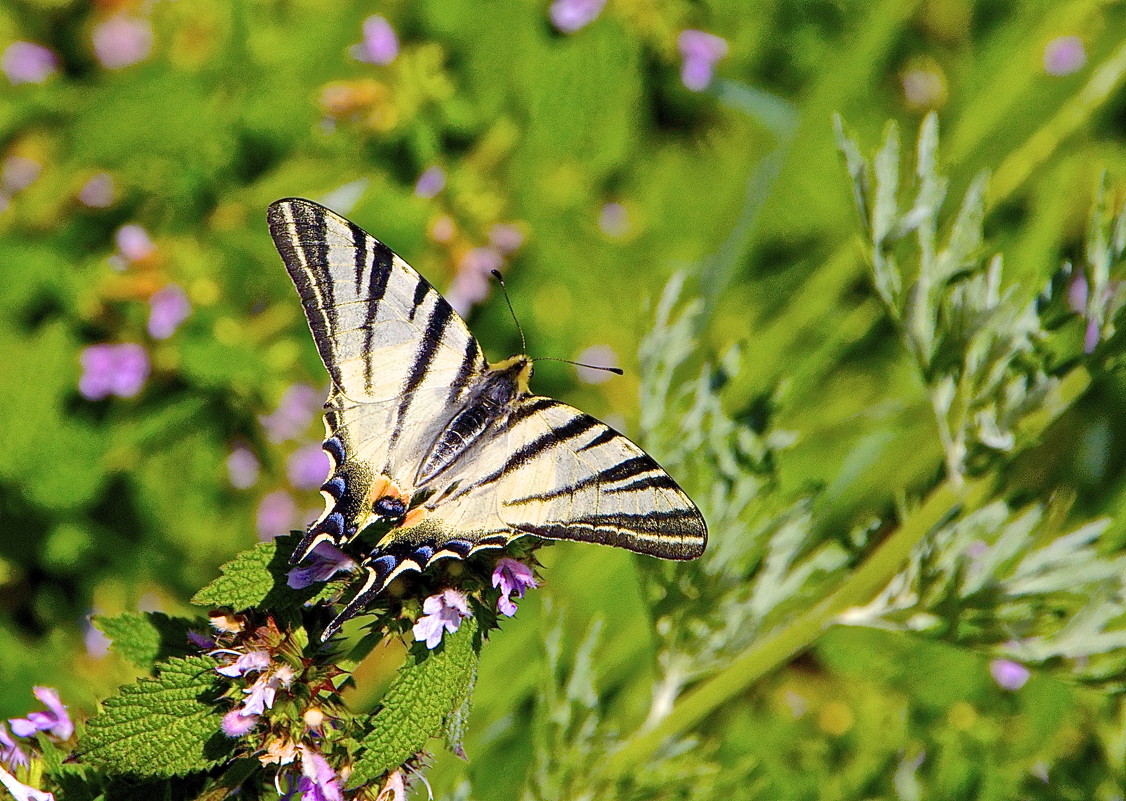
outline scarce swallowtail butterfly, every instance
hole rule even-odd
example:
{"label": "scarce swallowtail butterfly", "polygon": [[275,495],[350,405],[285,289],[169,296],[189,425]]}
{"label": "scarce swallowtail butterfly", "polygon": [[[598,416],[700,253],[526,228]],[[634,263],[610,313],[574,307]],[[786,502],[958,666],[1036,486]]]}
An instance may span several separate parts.
{"label": "scarce swallowtail butterfly", "polygon": [[323,446],[332,460],[332,473],[322,488],[327,509],[309,528],[290,559],[298,564],[321,542],[343,548],[374,522],[390,527],[361,565],[362,585],[321,636],[323,640],[358,613],[396,576],[444,558],[464,559],[481,549],[500,548],[522,535],[607,544],[666,559],[687,560],[702,554],[707,538],[706,523],[696,506],[656,461],[611,427],[565,404],[529,392],[532,362],[525,354],[490,364],[467,326],[440,293],[389,248],[346,219],[309,200],[283,198],[269,207],[268,221],[273,240],[298,291],[317,349],[332,381],[324,412],[327,437]]}

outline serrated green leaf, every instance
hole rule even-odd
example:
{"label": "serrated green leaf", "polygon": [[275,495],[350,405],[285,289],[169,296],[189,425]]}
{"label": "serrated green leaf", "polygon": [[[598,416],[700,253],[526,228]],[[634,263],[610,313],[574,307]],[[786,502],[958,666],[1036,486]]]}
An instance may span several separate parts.
{"label": "serrated green leaf", "polygon": [[229,607],[237,611],[250,608],[267,608],[274,612],[300,607],[322,590],[324,585],[319,584],[300,590],[292,590],[285,582],[290,567],[288,560],[294,546],[294,536],[285,536],[256,546],[240,554],[220,568],[222,574],[198,592],[192,599],[193,604],[209,607]]}
{"label": "serrated green leaf", "polygon": [[102,713],[90,720],[76,752],[79,761],[110,774],[130,774],[142,777],[171,777],[205,769],[228,759],[234,743],[220,732],[220,709],[213,703],[219,694],[214,660],[206,657],[190,657],[185,659],[173,658],[161,664],[157,677],[141,679],[105,702]]}
{"label": "serrated green leaf", "polygon": [[92,619],[93,624],[111,640],[111,649],[138,667],[149,670],[159,661],[174,657],[186,657],[194,652],[187,639],[189,629],[193,627],[193,621],[183,618],[174,618],[162,613],[126,613],[114,617],[96,616]]}
{"label": "serrated green leaf", "polygon": [[366,727],[369,732],[362,741],[363,750],[354,767],[348,786],[357,787],[397,767],[422,750],[430,738],[442,734],[445,721],[465,705],[476,673],[480,643],[478,621],[474,618],[466,618],[456,633],[446,635],[441,650],[426,652],[414,651],[383,698],[381,709],[370,717]]}

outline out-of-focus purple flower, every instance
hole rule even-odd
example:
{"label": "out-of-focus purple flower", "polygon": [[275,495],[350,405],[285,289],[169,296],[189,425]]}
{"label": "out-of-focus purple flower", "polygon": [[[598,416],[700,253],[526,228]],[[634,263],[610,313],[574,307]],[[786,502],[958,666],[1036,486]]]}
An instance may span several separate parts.
{"label": "out-of-focus purple flower", "polygon": [[366,18],[363,23],[363,40],[351,48],[351,54],[356,60],[379,65],[386,65],[392,63],[399,53],[399,43],[396,33],[388,21],[380,15],[373,15]]}
{"label": "out-of-focus purple flower", "polygon": [[436,242],[443,244],[447,244],[452,241],[457,232],[457,227],[454,219],[445,213],[433,219],[429,226],[429,235]]}
{"label": "out-of-focus purple flower", "polygon": [[29,737],[38,732],[47,732],[60,740],[68,740],[74,732],[74,726],[67,711],[67,707],[63,705],[57,691],[51,688],[37,686],[32,690],[37,699],[47,707],[47,711],[32,712],[25,718],[13,718],[8,721],[13,733],[20,737]]}
{"label": "out-of-focus purple flower", "polygon": [[287,475],[292,486],[297,489],[314,489],[320,487],[327,479],[331,468],[331,464],[328,456],[318,443],[298,448],[289,458],[287,464]]}
{"label": "out-of-focus purple flower", "polygon": [[570,34],[586,26],[597,18],[605,6],[607,0],[555,0],[550,7],[549,16],[553,25],[562,33]]}
{"label": "out-of-focus purple flower", "polygon": [[22,750],[3,724],[0,724],[0,763],[13,769],[30,764],[29,756]]}
{"label": "out-of-focus purple flower", "polygon": [[501,224],[492,225],[489,232],[489,242],[496,250],[505,255],[513,253],[521,247],[524,241],[524,234],[518,226],[511,224]]}
{"label": "out-of-focus purple flower", "polygon": [[613,238],[621,238],[630,232],[630,221],[627,208],[619,202],[611,202],[604,204],[600,211],[598,224],[601,231],[606,235]]}
{"label": "out-of-focus purple flower", "polygon": [[232,678],[243,677],[246,673],[263,671],[270,667],[271,662],[269,653],[263,650],[253,650],[239,655],[235,662],[216,668],[216,673]]}
{"label": "out-of-focus purple flower", "polygon": [[223,716],[221,724],[221,729],[225,735],[231,738],[235,738],[243,736],[250,732],[258,723],[259,717],[252,715],[243,715],[241,708],[237,708],[230,711]]}
{"label": "out-of-focus purple flower", "polygon": [[96,659],[103,659],[108,653],[110,648],[111,640],[102,632],[93,625],[88,616],[83,621],[83,634],[84,646],[89,657]]}
{"label": "out-of-focus purple flower", "polygon": [[116,188],[112,176],[102,171],[90,177],[79,191],[78,199],[84,205],[90,208],[101,209],[107,208],[112,205],[116,197]]}
{"label": "out-of-focus purple flower", "polygon": [[260,464],[257,458],[249,448],[239,445],[234,448],[228,456],[226,462],[229,480],[232,486],[238,489],[247,489],[253,486],[258,480],[260,469]]}
{"label": "out-of-focus purple flower", "polygon": [[191,305],[185,292],[179,285],[173,283],[167,285],[153,294],[150,299],[150,312],[147,326],[149,334],[155,339],[168,339],[191,312]]}
{"label": "out-of-focus purple flower", "polygon": [[40,85],[57,72],[59,65],[58,57],[49,49],[37,44],[25,41],[15,41],[6,48],[0,60],[0,66],[11,84],[15,85],[31,83]]}
{"label": "out-of-focus purple flower", "polygon": [[298,784],[297,790],[302,794],[303,801],[343,801],[343,797],[339,778],[327,761],[319,752],[307,746],[300,746],[302,776]]}
{"label": "out-of-focus purple flower", "polygon": [[910,108],[918,110],[928,110],[937,108],[943,105],[947,96],[947,88],[945,78],[937,68],[916,67],[903,72],[900,77],[901,85],[905,101]]}
{"label": "out-of-focus purple flower", "polygon": [[146,19],[117,14],[95,25],[92,35],[95,56],[102,66],[109,69],[118,69],[133,65],[147,58],[151,52],[153,44],[153,31],[151,23]]}
{"label": "out-of-focus purple flower", "polygon": [[266,430],[269,441],[276,443],[284,442],[305,433],[322,403],[321,396],[313,387],[306,384],[296,384],[289,387],[283,394],[274,413],[258,418]]}
{"label": "out-of-focus purple flower", "polygon": [[1088,295],[1088,283],[1085,276],[1081,273],[1076,273],[1068,286],[1067,296],[1069,308],[1076,313],[1085,314],[1087,309]]}
{"label": "out-of-focus purple flower", "polygon": [[1063,76],[1075,73],[1084,67],[1087,62],[1087,56],[1084,44],[1080,37],[1073,35],[1054,37],[1045,47],[1043,58],[1043,66],[1046,73],[1053,76]]}
{"label": "out-of-focus purple flower", "polygon": [[261,540],[267,541],[275,537],[289,532],[297,513],[297,507],[292,497],[285,490],[278,490],[265,495],[258,505],[256,522],[258,535]]}
{"label": "out-of-focus purple flower", "polygon": [[187,637],[190,642],[202,651],[210,651],[215,649],[217,645],[214,639],[199,632],[193,631],[188,631]]}
{"label": "out-of-focus purple flower", "polygon": [[589,384],[600,384],[609,380],[615,375],[607,370],[595,369],[599,367],[617,367],[617,356],[614,350],[608,345],[601,344],[590,346],[580,353],[576,360],[591,366],[576,366],[576,371],[580,380]]}
{"label": "out-of-focus purple flower", "polygon": [[680,33],[677,40],[679,50],[683,59],[681,71],[681,81],[691,91],[702,91],[711,83],[715,64],[728,53],[728,43],[719,36],[693,29],[687,29]]}
{"label": "out-of-focus purple flower", "polygon": [[348,555],[327,542],[322,542],[316,546],[310,555],[309,564],[305,567],[290,569],[287,578],[287,584],[292,589],[302,589],[313,584],[327,581],[338,572],[344,571],[351,572],[356,569],[357,563]]}
{"label": "out-of-focus purple flower", "polygon": [[505,557],[499,560],[492,574],[492,585],[500,589],[501,593],[498,603],[498,611],[509,617],[513,617],[518,609],[511,597],[514,592],[518,598],[523,598],[526,590],[538,586],[531,568],[515,560]]}
{"label": "out-of-focus purple flower", "polygon": [[11,155],[4,159],[2,170],[0,174],[0,184],[5,192],[12,193],[18,192],[30,186],[38,177],[42,170],[42,164],[37,160],[17,155]]}
{"label": "out-of-focus purple flower", "polygon": [[472,307],[486,298],[488,294],[491,271],[500,268],[503,264],[503,257],[495,247],[480,247],[469,250],[460,260],[457,272],[446,294],[447,300],[460,315],[466,315]]}
{"label": "out-of-focus purple flower", "polygon": [[439,166],[433,165],[422,172],[417,179],[414,190],[415,195],[425,198],[432,198],[439,194],[445,187],[446,183],[446,172]]}
{"label": "out-of-focus purple flower", "polygon": [[1021,689],[1031,676],[1028,668],[1016,662],[1005,659],[993,659],[989,664],[990,674],[999,687],[1005,690],[1014,691]]}
{"label": "out-of-focus purple flower", "polygon": [[133,343],[116,344],[96,344],[83,349],[80,359],[83,371],[78,384],[79,392],[88,400],[99,400],[112,395],[128,398],[136,396],[141,390],[148,377],[150,368],[148,354],[141,345]]}
{"label": "out-of-focus purple flower", "polygon": [[19,781],[0,766],[0,781],[16,801],[56,801],[52,793],[36,789]]}
{"label": "out-of-focus purple flower", "polygon": [[466,595],[462,592],[454,589],[447,589],[440,593],[429,597],[423,603],[423,614],[412,629],[416,641],[425,641],[427,649],[434,649],[441,642],[444,630],[452,633],[456,632],[464,618],[471,616]]}
{"label": "out-of-focus purple flower", "polygon": [[1100,328],[1097,321],[1093,318],[1088,321],[1085,332],[1084,343],[1084,351],[1088,354],[1094,352],[1101,338]]}
{"label": "out-of-focus purple flower", "polygon": [[122,226],[115,232],[115,242],[118,253],[126,262],[135,263],[149,258],[156,252],[156,246],[144,227],[135,223],[130,223]]}

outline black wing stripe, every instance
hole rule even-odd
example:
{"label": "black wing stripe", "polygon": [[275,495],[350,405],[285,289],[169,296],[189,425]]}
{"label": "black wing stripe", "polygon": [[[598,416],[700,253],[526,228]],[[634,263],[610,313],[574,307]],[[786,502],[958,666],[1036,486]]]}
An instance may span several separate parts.
{"label": "black wing stripe", "polygon": [[511,424],[515,424],[542,411],[561,404],[551,399],[543,397],[538,397],[520,406],[510,415],[509,420]]}
{"label": "black wing stripe", "polygon": [[448,397],[448,401],[452,402],[458,399],[464,390],[475,368],[479,368],[480,353],[477,343],[471,338],[467,340],[463,359],[454,378],[451,383]]}
{"label": "black wing stripe", "polygon": [[363,230],[354,224],[349,223],[349,229],[352,236],[352,242],[355,250],[354,255],[354,265],[355,277],[354,277],[357,295],[362,295],[363,272],[367,265],[367,245],[369,237]]}
{"label": "black wing stripe", "polygon": [[409,313],[408,319],[413,321],[419,308],[431,290],[431,286],[428,281],[420,277],[415,289],[413,300],[413,305]]}
{"label": "black wing stripe", "polygon": [[531,495],[505,502],[506,506],[518,505],[552,500],[569,495],[591,486],[596,486],[602,492],[608,494],[639,491],[650,489],[665,489],[682,491],[677,483],[662,470],[656,475],[646,476],[635,482],[618,487],[604,488],[601,485],[631,478],[649,472],[658,466],[650,459],[651,465],[640,457],[636,457],[595,475],[584,478],[570,485],[539,494]]}
{"label": "black wing stripe", "polygon": [[372,264],[369,279],[369,288],[366,299],[368,305],[364,328],[364,351],[366,355],[364,369],[365,390],[371,393],[373,386],[373,362],[370,355],[373,346],[375,322],[380,305],[386,292],[393,268],[393,254],[390,249],[377,242],[372,255]]}
{"label": "black wing stripe", "polygon": [[578,451],[584,451],[612,441],[620,435],[611,428],[606,427],[595,439],[579,448]]}

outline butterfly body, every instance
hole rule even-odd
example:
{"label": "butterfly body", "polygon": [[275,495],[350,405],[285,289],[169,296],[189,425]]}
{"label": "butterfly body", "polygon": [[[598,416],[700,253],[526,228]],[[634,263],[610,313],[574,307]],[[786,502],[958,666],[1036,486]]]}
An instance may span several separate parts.
{"label": "butterfly body", "polygon": [[310,201],[287,198],[269,209],[270,232],[300,295],[313,337],[333,384],[326,405],[326,451],[332,459],[332,473],[322,488],[327,507],[291,555],[296,564],[322,542],[345,547],[375,522],[390,527],[363,562],[364,580],[359,590],[321,636],[326,637],[362,609],[387,583],[406,570],[422,570],[439,559],[464,558],[481,549],[501,548],[521,536],[598,542],[670,559],[690,559],[700,555],[706,542],[706,526],[697,508],[661,467],[635,444],[591,416],[529,390],[533,362],[522,354],[491,365],[464,323],[429,283],[386,247],[351,222]]}

